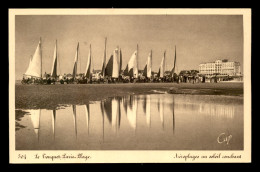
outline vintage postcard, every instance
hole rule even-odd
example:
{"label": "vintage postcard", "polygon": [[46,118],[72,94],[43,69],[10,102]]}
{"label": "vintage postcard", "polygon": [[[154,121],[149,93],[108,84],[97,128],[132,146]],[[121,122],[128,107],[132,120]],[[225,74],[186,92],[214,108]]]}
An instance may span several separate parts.
{"label": "vintage postcard", "polygon": [[10,163],[156,163],[226,163],[251,163],[251,9],[9,9],[9,103]]}

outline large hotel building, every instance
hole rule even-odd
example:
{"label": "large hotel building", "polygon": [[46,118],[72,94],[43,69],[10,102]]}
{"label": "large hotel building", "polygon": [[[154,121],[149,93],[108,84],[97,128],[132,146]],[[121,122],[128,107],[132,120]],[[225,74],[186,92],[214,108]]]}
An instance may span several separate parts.
{"label": "large hotel building", "polygon": [[226,60],[216,60],[215,62],[203,63],[199,65],[199,73],[207,76],[211,76],[217,74],[224,75],[235,76],[239,76],[241,75],[240,68],[240,63],[238,62],[229,62],[229,61],[225,59]]}

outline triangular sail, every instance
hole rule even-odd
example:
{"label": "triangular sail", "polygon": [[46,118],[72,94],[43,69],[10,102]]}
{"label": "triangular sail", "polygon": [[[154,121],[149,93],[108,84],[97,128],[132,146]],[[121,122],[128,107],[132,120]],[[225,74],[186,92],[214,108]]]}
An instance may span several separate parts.
{"label": "triangular sail", "polygon": [[127,65],[128,69],[128,76],[136,78],[138,77],[138,73],[137,62],[137,51],[135,51],[132,55]]}
{"label": "triangular sail", "polygon": [[143,76],[147,77],[147,64],[146,64],[144,69]]}
{"label": "triangular sail", "polygon": [[152,68],[152,49],[148,57],[144,70],[144,76],[148,78],[152,77],[151,76]]}
{"label": "triangular sail", "polygon": [[123,75],[128,76],[128,63],[127,65],[124,71],[123,70]]}
{"label": "triangular sail", "polygon": [[54,48],[53,63],[51,73],[52,78],[53,77],[57,77],[57,39],[56,41],[55,48]]}
{"label": "triangular sail", "polygon": [[34,77],[43,77],[41,76],[42,74],[42,62],[41,45],[41,38],[40,40],[37,47],[35,52],[31,60],[31,62],[30,62],[25,74],[26,75]]}
{"label": "triangular sail", "polygon": [[119,57],[119,51],[117,47],[114,51],[113,58],[113,66],[112,77],[114,78],[118,78],[119,76],[119,65],[118,61]]}
{"label": "triangular sail", "polygon": [[119,59],[119,75],[121,73],[122,65],[122,54],[121,49],[120,47],[119,54],[120,58]]}
{"label": "triangular sail", "polygon": [[90,47],[88,59],[87,65],[85,73],[85,77],[90,78],[91,74],[91,64],[92,66],[91,61],[92,60],[91,57],[92,59],[91,52],[91,44]]}
{"label": "triangular sail", "polygon": [[112,77],[113,67],[113,58],[114,60],[113,55],[111,55],[105,69],[105,76],[109,76]]}
{"label": "triangular sail", "polygon": [[115,78],[118,78],[119,76],[119,65],[118,61],[119,55],[119,50],[117,49],[115,49],[113,53],[110,57],[105,69],[105,75],[108,76]]}
{"label": "triangular sail", "polygon": [[161,62],[158,74],[158,77],[163,78],[164,77],[165,67],[165,58],[166,52],[165,50],[164,55]]}
{"label": "triangular sail", "polygon": [[78,57],[79,43],[78,43],[75,56],[74,61],[73,72],[72,76],[74,77],[72,78],[75,78],[77,74],[77,67]]}
{"label": "triangular sail", "polygon": [[107,38],[105,38],[105,46],[104,55],[102,63],[102,69],[101,74],[104,78],[105,74],[106,60],[106,44]]}
{"label": "triangular sail", "polygon": [[175,52],[174,65],[171,71],[171,75],[173,78],[174,75],[176,63],[176,45],[175,48]]}

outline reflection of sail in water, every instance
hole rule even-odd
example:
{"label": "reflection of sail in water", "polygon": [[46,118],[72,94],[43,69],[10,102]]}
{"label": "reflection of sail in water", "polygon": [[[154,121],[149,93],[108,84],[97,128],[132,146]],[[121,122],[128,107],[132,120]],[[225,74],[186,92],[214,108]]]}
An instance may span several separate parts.
{"label": "reflection of sail in water", "polygon": [[135,129],[136,129],[136,124],[137,108],[137,101],[135,97],[131,96],[130,97],[129,106],[127,106],[127,118],[129,122],[131,127]]}
{"label": "reflection of sail in water", "polygon": [[145,115],[146,113],[146,108],[147,110],[146,106],[147,104],[146,99],[147,99],[146,95],[144,99],[143,97],[143,111]]}
{"label": "reflection of sail in water", "polygon": [[88,135],[89,133],[89,126],[90,116],[89,109],[89,105],[88,103],[85,107],[86,117],[86,122],[88,130]]}
{"label": "reflection of sail in water", "polygon": [[39,139],[39,134],[40,122],[40,118],[41,110],[39,109],[37,110],[29,110],[29,113],[32,115],[30,115],[34,130],[35,133],[38,139]]}
{"label": "reflection of sail in water", "polygon": [[102,116],[102,125],[103,127],[102,126],[103,132],[103,142],[104,140],[104,103],[102,100],[100,104]]}
{"label": "reflection of sail in water", "polygon": [[173,122],[173,132],[174,134],[175,126],[175,118],[174,109],[174,105],[175,101],[174,103],[174,96],[173,98],[172,108]]}
{"label": "reflection of sail in water", "polygon": [[221,118],[232,119],[234,118],[235,108],[234,106],[228,105],[218,105],[206,103],[200,103],[198,107],[198,112],[206,116]]}
{"label": "reflection of sail in water", "polygon": [[122,97],[121,101],[125,114],[127,113],[127,104],[126,97]]}
{"label": "reflection of sail in water", "polygon": [[160,119],[163,129],[164,127],[164,110],[163,97],[162,96],[164,95],[160,95],[160,113],[159,111],[160,115]]}
{"label": "reflection of sail in water", "polygon": [[56,110],[53,110],[52,113],[52,126],[53,136],[55,140],[55,130],[56,116]]}
{"label": "reflection of sail in water", "polygon": [[107,117],[113,128],[113,129],[117,129],[119,127],[120,121],[120,106],[119,102],[120,102],[118,98],[114,98],[110,101],[106,101],[102,104],[104,104],[103,108],[104,106],[104,111]]}
{"label": "reflection of sail in water", "polygon": [[151,101],[150,103],[151,100],[150,95],[147,95],[145,99],[146,101],[145,100],[146,106],[145,105],[146,109],[145,111],[146,113],[146,122],[149,127],[151,127]]}
{"label": "reflection of sail in water", "polygon": [[113,98],[111,102],[112,106],[112,125],[113,129],[117,129],[117,128],[119,125],[119,111],[120,113],[119,109],[120,107],[119,100],[118,100],[115,98]]}
{"label": "reflection of sail in water", "polygon": [[77,138],[77,122],[76,109],[76,105],[74,105],[72,106],[73,110],[73,119],[75,131],[76,136]]}

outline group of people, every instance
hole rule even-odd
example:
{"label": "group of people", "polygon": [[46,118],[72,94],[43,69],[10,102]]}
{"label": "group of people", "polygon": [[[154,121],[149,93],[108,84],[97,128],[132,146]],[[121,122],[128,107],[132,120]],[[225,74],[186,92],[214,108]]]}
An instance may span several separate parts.
{"label": "group of people", "polygon": [[[159,77],[153,76],[150,78],[145,77],[141,75],[137,77],[134,77],[121,75],[117,78],[113,78],[110,76],[104,76],[104,77],[100,74],[96,77],[91,76],[87,78],[88,77],[82,76],[78,76],[74,78],[72,77],[67,77],[66,75],[57,77],[33,78],[28,78],[23,77],[22,84],[48,84],[46,85],[53,84],[96,84],[103,83],[158,83],[162,82],[167,83],[173,82],[178,83],[204,83],[206,82],[206,78],[205,76],[191,75],[190,76],[184,75],[180,75],[174,74],[174,76],[165,76],[161,78]],[[217,82],[217,77],[212,77],[210,82]]]}

